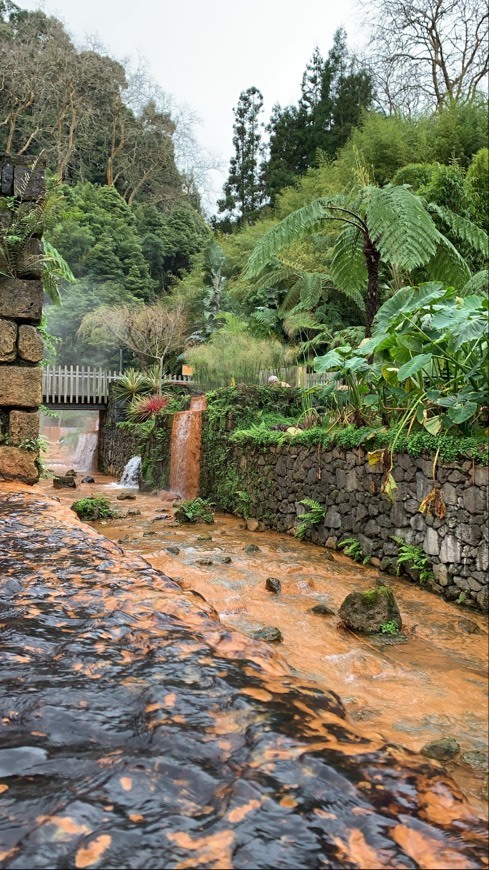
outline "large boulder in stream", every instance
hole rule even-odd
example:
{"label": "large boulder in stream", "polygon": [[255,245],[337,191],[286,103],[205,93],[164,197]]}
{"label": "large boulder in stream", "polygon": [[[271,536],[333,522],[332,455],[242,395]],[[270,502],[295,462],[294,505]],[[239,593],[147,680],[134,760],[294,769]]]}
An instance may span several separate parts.
{"label": "large boulder in stream", "polygon": [[392,591],[387,586],[379,586],[373,589],[362,592],[357,591],[349,594],[343,602],[339,610],[339,616],[345,626],[353,631],[366,634],[380,633],[386,626],[390,626],[391,631],[400,631],[402,624],[401,616]]}
{"label": "large boulder in stream", "polygon": [[2,626],[0,699],[4,737],[0,752],[1,788],[7,822],[2,826],[0,866],[13,870],[30,867],[227,868],[384,868],[449,867],[482,868],[486,859],[486,830],[448,775],[428,759],[354,729],[338,696],[291,672],[272,647],[224,627],[211,606],[202,598],[84,525],[62,504],[31,491],[19,491],[18,484],[0,489],[0,603]]}

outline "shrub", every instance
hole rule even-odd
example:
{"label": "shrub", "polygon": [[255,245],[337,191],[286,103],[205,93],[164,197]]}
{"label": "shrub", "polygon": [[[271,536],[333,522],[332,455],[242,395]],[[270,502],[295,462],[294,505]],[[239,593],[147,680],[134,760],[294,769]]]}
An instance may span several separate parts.
{"label": "shrub", "polygon": [[76,501],[71,505],[71,509],[75,512],[80,519],[87,520],[94,520],[114,518],[118,516],[117,512],[112,508],[108,498],[102,496],[98,497],[90,497]]}
{"label": "shrub", "polygon": [[210,504],[206,499],[199,498],[189,500],[185,500],[176,508],[174,516],[179,523],[191,523],[204,522],[210,524],[214,523],[214,517]]}
{"label": "shrub", "polygon": [[155,417],[158,413],[166,408],[169,400],[167,396],[153,395],[144,396],[137,400],[133,401],[128,410],[128,416],[132,422],[143,423]]}

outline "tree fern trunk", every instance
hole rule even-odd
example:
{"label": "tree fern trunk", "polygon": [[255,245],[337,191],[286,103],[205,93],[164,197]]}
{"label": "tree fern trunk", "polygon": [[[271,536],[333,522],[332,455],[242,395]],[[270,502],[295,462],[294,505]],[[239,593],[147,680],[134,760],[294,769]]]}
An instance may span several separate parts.
{"label": "tree fern trunk", "polygon": [[363,250],[364,253],[368,277],[366,312],[366,337],[370,337],[371,331],[372,323],[379,307],[379,302],[378,283],[379,273],[380,253],[368,234],[366,232]]}

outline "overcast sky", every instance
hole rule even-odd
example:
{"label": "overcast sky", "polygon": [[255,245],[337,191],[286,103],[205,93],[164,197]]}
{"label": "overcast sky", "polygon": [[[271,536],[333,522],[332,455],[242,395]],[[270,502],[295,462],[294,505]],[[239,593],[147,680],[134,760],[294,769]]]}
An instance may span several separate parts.
{"label": "overcast sky", "polygon": [[229,159],[233,152],[232,141],[233,109],[236,105],[241,91],[254,85],[263,93],[265,110],[263,118],[267,122],[274,102],[284,105],[298,102],[302,74],[315,46],[319,45],[324,56],[328,53],[335,29],[345,26],[351,47],[358,47],[361,42],[361,23],[353,0],[205,0],[136,0],[47,0],[41,4],[34,0],[15,0],[21,8],[34,9],[39,7],[61,19],[78,45],[95,35],[112,56],[118,59],[141,56],[145,58],[152,76],[163,90],[172,94],[178,103],[190,106],[201,120],[198,134],[199,142],[222,160],[223,173],[213,173],[213,186],[218,193],[227,174]]}

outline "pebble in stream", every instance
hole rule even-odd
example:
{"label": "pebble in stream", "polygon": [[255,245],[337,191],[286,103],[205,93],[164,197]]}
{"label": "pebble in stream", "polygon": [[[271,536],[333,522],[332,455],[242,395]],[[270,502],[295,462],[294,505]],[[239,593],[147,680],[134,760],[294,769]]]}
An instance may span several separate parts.
{"label": "pebble in stream", "polygon": [[1,672],[3,749],[1,789],[5,820],[0,829],[1,867],[10,869],[63,867],[275,868],[320,867],[434,867],[482,868],[486,865],[485,830],[446,773],[425,759],[357,733],[347,721],[339,698],[289,674],[270,649],[223,627],[206,601],[150,567],[143,558],[124,556],[119,548],[76,520],[58,503],[29,492],[7,491],[0,500],[0,600],[3,627]]}

